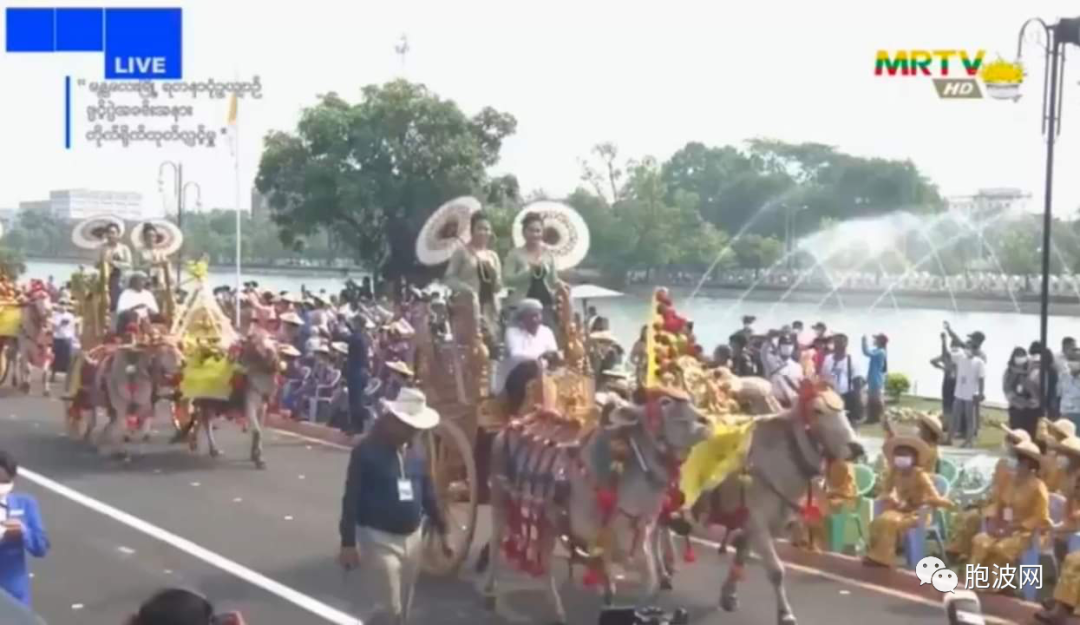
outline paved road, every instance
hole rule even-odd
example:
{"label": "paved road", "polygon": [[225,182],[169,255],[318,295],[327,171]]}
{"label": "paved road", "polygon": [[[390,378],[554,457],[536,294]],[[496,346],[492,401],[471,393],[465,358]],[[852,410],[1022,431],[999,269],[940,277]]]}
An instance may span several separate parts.
{"label": "paved road", "polygon": [[[276,433],[271,435],[267,448],[268,470],[256,471],[244,460],[245,440],[232,425],[218,429],[226,456],[215,460],[167,445],[160,433],[133,467],[125,469],[62,436],[60,402],[12,396],[5,391],[0,397],[0,445],[17,455],[27,469],[72,491],[59,494],[24,477],[18,486],[38,497],[54,548],[48,558],[34,563],[35,608],[52,625],[118,625],[139,602],[164,585],[183,585],[200,589],[225,609],[241,609],[253,625],[315,625],[333,622],[287,599],[294,592],[300,601],[351,613],[352,583],[334,565],[340,498],[347,455],[341,450]],[[789,595],[803,624],[833,625],[845,621],[903,625],[914,621],[943,622],[939,608],[802,572],[789,574]],[[695,624],[757,625],[775,622],[773,594],[759,569],[753,567],[743,588],[741,612],[732,616],[715,610],[723,564],[712,550],[698,549],[698,563],[677,575],[674,592],[663,595],[662,605],[688,607]],[[460,579],[423,579],[418,592],[415,622],[468,625],[517,621],[543,623],[552,621],[542,590],[521,583],[507,598],[507,615],[501,618],[484,611],[470,574]],[[566,585],[563,590],[572,623],[596,623],[599,601],[578,586]],[[154,527],[135,529],[112,517],[125,513]],[[234,570],[238,566],[267,578],[261,586]],[[89,507],[80,495],[112,507],[103,511]],[[187,541],[178,548],[170,533]],[[206,555],[212,564],[191,553]]]}

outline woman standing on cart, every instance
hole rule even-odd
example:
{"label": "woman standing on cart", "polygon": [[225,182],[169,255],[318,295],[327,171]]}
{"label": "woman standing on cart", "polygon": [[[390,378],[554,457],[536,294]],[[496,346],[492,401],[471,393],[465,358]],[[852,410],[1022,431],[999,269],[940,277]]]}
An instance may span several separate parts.
{"label": "woman standing on cart", "polygon": [[557,326],[557,319],[555,313],[555,295],[563,285],[557,274],[555,258],[543,240],[544,232],[543,217],[538,213],[529,213],[523,218],[522,225],[525,244],[510,251],[507,257],[504,270],[506,285],[513,290],[508,299],[510,307],[516,307],[523,299],[535,299],[543,305],[543,323],[552,328]]}
{"label": "woman standing on cart", "polygon": [[502,289],[502,268],[498,255],[490,246],[492,231],[491,223],[485,213],[477,212],[470,217],[470,228],[471,236],[468,244],[457,247],[450,259],[443,281],[455,294],[466,292],[477,299],[479,319],[483,334],[490,351],[494,345],[499,326],[499,308],[497,295]]}

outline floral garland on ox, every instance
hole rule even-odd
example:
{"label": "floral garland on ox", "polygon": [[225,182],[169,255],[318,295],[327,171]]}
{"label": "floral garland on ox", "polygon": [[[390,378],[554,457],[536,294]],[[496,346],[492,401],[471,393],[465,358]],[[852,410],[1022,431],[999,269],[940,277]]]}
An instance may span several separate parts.
{"label": "floral garland on ox", "polygon": [[[654,293],[646,335],[646,378],[641,381],[646,397],[645,427],[653,434],[658,434],[662,425],[658,402],[661,397],[672,396],[701,403],[701,397],[694,397],[682,389],[687,385],[687,361],[700,362],[703,351],[691,331],[692,324],[677,313],[667,289],[661,288]],[[601,514],[601,528],[595,539],[588,547],[588,568],[582,580],[586,588],[608,583],[610,578],[608,572],[616,548],[614,530],[612,526],[618,506],[618,485],[627,464],[634,454],[628,439],[617,437],[611,441],[608,452],[609,458],[606,476],[599,476],[594,488],[596,501]],[[681,469],[677,463],[670,467],[672,478],[665,493],[658,521],[666,525],[674,522],[687,502],[680,484]],[[696,561],[688,535],[683,556],[686,562]],[[635,535],[631,551],[640,548],[641,537],[635,524]]]}

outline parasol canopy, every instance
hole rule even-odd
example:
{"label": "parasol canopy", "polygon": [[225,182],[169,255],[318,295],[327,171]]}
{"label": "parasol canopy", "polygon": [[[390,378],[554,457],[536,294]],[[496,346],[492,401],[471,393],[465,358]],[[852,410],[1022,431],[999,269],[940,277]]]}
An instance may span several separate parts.
{"label": "parasol canopy", "polygon": [[625,294],[598,285],[590,284],[571,285],[571,299],[580,299],[584,300],[593,299],[600,299],[620,297]]}
{"label": "parasol canopy", "polygon": [[440,264],[448,261],[458,246],[469,242],[471,236],[470,229],[470,219],[473,214],[481,210],[481,203],[475,197],[463,196],[445,203],[434,212],[421,229],[416,242],[416,254],[419,261],[423,264],[431,266]]}
{"label": "parasol canopy", "polygon": [[88,218],[76,224],[72,232],[72,243],[82,249],[95,250],[105,245],[105,232],[108,226],[113,225],[118,227],[121,238],[125,231],[124,221],[118,217],[110,215],[102,215]]}
{"label": "parasol canopy", "polygon": [[151,228],[156,232],[155,236],[154,249],[162,252],[167,256],[171,255],[178,251],[183,243],[183,235],[180,229],[173,223],[165,219],[150,219],[139,224],[131,230],[130,239],[133,249],[140,252],[145,248],[144,229]]}
{"label": "parasol canopy", "polygon": [[563,203],[551,201],[538,201],[525,206],[515,217],[512,229],[514,246],[521,247],[525,245],[523,230],[523,218],[530,213],[537,213],[543,218],[544,228],[543,239],[555,259],[556,269],[565,270],[575,267],[584,259],[590,247],[590,233],[584,220],[576,210]]}

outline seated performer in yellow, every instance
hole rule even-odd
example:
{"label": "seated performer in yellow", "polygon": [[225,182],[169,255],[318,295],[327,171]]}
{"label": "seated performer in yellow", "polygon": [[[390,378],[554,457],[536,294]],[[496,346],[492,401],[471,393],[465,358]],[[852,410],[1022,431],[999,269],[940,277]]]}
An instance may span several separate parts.
{"label": "seated performer in yellow", "polygon": [[915,526],[919,519],[919,509],[924,506],[952,508],[956,505],[939,494],[929,473],[922,468],[923,460],[931,451],[925,441],[918,437],[894,435],[885,442],[883,452],[889,463],[889,470],[881,493],[884,500],[884,511],[872,521],[870,529],[870,545],[863,564],[872,566],[893,567],[895,560],[898,542],[904,532]]}
{"label": "seated performer in yellow", "polygon": [[939,456],[938,446],[944,435],[944,430],[938,416],[928,413],[920,413],[918,423],[919,437],[927,444],[928,452],[924,457],[920,457],[920,466],[923,470],[932,475],[937,473]]}
{"label": "seated performer in yellow", "polygon": [[1004,428],[1005,432],[1004,444],[1007,455],[999,460],[995,467],[988,493],[987,499],[979,506],[963,512],[953,524],[950,539],[946,552],[952,560],[968,560],[971,556],[973,539],[982,530],[983,519],[995,519],[999,517],[999,511],[1007,504],[1015,473],[1016,459],[1012,451],[1012,447],[1022,442],[1032,442],[1027,430]]}
{"label": "seated performer in yellow", "polygon": [[1044,418],[1040,420],[1037,429],[1036,442],[1047,457],[1040,471],[1040,475],[1050,492],[1061,492],[1063,487],[1064,471],[1060,469],[1057,460],[1057,453],[1054,448],[1056,444],[1076,435],[1076,425],[1066,418],[1060,418],[1052,422]]}
{"label": "seated performer in yellow", "polygon": [[980,533],[973,538],[971,565],[989,568],[991,588],[1006,588],[1008,584],[1000,584],[996,577],[1001,566],[1009,565],[1015,569],[1020,555],[1031,546],[1034,531],[1049,529],[1051,525],[1049,513],[1049,491],[1039,475],[1040,469],[1047,460],[1034,443],[1022,442],[1011,448],[1017,459],[1017,467],[1013,486],[1004,507],[999,509],[998,521],[988,525],[988,531]]}
{"label": "seated performer in yellow", "polygon": [[[1076,614],[1076,610],[1080,603],[1080,552],[1074,552],[1064,558],[1058,581],[1055,587],[1052,603],[1047,609],[1040,612],[1035,616],[1041,621],[1055,624],[1065,623],[1070,616]],[[1058,444],[1059,457],[1069,457],[1069,462],[1066,494],[1067,498],[1065,517],[1061,525],[1054,530],[1058,537],[1067,540],[1067,536],[1080,530],[1080,439],[1072,437]]]}
{"label": "seated performer in yellow", "polygon": [[814,486],[814,500],[821,510],[821,516],[817,521],[798,528],[797,545],[819,553],[825,541],[825,518],[829,515],[849,509],[855,502],[857,494],[854,465],[848,461],[837,459],[828,460],[823,486],[817,482]]}

